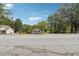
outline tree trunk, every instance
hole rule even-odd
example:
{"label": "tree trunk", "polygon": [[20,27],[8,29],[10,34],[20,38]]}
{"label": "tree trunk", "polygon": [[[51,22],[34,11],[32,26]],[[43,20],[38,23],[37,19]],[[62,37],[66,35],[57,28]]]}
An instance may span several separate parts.
{"label": "tree trunk", "polygon": [[73,33],[73,25],[71,23],[71,33]]}
{"label": "tree trunk", "polygon": [[77,33],[77,26],[75,26],[74,29],[74,33]]}

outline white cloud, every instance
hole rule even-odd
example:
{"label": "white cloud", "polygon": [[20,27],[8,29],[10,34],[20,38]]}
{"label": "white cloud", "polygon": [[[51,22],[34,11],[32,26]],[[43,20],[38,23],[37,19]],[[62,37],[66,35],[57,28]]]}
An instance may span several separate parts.
{"label": "white cloud", "polygon": [[8,4],[5,4],[5,8],[7,9],[11,9],[13,6],[14,5],[10,3],[6,3]]}
{"label": "white cloud", "polygon": [[29,20],[38,20],[42,19],[42,17],[29,17]]}

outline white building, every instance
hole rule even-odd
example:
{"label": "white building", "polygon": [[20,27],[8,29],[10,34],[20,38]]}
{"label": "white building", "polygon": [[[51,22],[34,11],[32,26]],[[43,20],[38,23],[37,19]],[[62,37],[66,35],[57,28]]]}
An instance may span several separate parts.
{"label": "white building", "polygon": [[41,34],[42,33],[40,29],[38,28],[36,28],[32,30],[32,34]]}
{"label": "white building", "polygon": [[5,25],[0,25],[0,34],[14,34],[14,30],[10,27]]}

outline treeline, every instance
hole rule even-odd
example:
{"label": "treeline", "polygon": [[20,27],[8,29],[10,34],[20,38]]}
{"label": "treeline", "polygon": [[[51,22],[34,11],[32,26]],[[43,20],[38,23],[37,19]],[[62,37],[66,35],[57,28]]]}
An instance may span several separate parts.
{"label": "treeline", "polygon": [[51,28],[52,28],[51,32],[54,33],[77,33],[79,30],[79,4],[77,3],[65,3],[67,4],[63,4],[58,11],[54,14],[49,16],[48,18],[48,22]]}
{"label": "treeline", "polygon": [[48,21],[41,21],[36,24],[33,25],[23,24],[22,20],[19,18],[18,18],[14,20],[12,19],[14,18],[10,17],[12,13],[12,11],[7,9],[4,9],[4,4],[0,4],[0,25],[7,25],[14,29],[15,33],[30,33],[28,34],[32,33],[32,32],[35,28],[39,28],[40,30],[41,31],[45,33],[77,33],[79,30],[79,4],[77,3],[71,3],[69,4],[65,3],[67,4],[62,4],[62,5],[56,13],[49,16],[47,20]]}
{"label": "treeline", "polygon": [[41,21],[36,24],[33,25],[23,24],[21,19],[18,18],[14,20],[7,18],[2,18],[4,19],[0,19],[0,25],[5,25],[9,26],[14,29],[15,34],[16,33],[27,34],[25,33],[31,34],[34,29],[40,29],[40,31],[45,32],[49,31],[49,29],[47,21]]}

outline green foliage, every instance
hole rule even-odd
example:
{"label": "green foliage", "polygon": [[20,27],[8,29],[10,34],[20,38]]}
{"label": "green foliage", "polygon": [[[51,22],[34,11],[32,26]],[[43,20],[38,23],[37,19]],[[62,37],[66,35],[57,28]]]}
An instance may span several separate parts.
{"label": "green foliage", "polygon": [[40,30],[46,32],[49,30],[48,26],[48,22],[46,21],[40,21],[40,23],[39,21],[37,25]]}
{"label": "green foliage", "polygon": [[23,25],[22,33],[26,34],[25,33],[31,34],[32,32],[32,26],[28,25],[24,24],[26,25]]}
{"label": "green foliage", "polygon": [[[10,18],[6,17],[6,15],[9,14],[7,10],[8,9],[4,9],[5,5],[1,3],[0,4],[0,25],[7,25],[13,28],[14,26],[14,21]],[[5,10],[7,13],[7,14],[5,14]],[[11,15],[11,14],[10,13],[10,15]],[[9,17],[10,17],[10,16],[9,15]]]}
{"label": "green foliage", "polygon": [[65,4],[54,14],[48,17],[48,22],[51,27],[54,31],[54,33],[68,33],[69,32],[74,33],[75,32],[76,33],[78,28],[79,22],[79,4],[77,3],[66,4],[68,3]]}
{"label": "green foliage", "polygon": [[0,17],[2,15],[4,10],[3,11],[4,7],[3,9],[4,5],[0,3]]}
{"label": "green foliage", "polygon": [[34,24],[33,26],[32,24],[32,29],[38,28],[38,24]]}
{"label": "green foliage", "polygon": [[22,21],[18,18],[15,20],[14,27],[15,32],[21,32],[21,31],[23,27]]}

